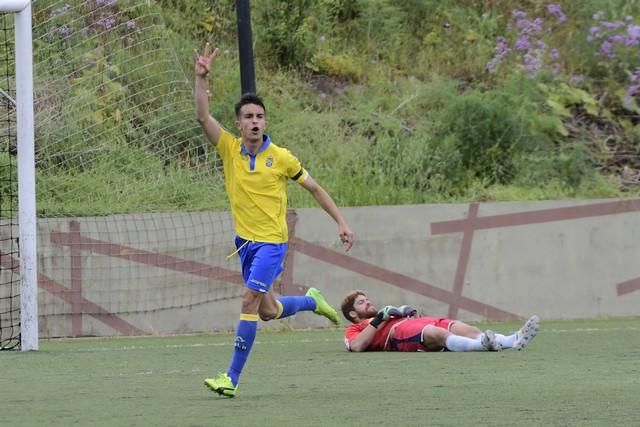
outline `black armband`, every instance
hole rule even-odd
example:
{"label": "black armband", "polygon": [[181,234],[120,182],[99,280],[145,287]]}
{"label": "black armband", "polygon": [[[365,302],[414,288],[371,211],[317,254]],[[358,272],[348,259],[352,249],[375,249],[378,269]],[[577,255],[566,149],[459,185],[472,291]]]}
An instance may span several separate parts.
{"label": "black armband", "polygon": [[292,177],[291,176],[291,180],[296,181],[303,175],[304,171],[304,170],[302,167],[299,172]]}

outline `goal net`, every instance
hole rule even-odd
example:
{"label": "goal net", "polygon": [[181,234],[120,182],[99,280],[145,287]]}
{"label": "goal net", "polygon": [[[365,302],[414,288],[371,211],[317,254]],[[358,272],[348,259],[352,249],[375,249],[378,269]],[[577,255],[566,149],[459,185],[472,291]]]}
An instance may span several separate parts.
{"label": "goal net", "polygon": [[[240,298],[242,290],[237,258],[225,259],[232,252],[233,230],[219,161],[204,137],[194,117],[192,54],[171,39],[158,4],[152,0],[33,0],[34,91],[38,232],[39,329],[41,336],[133,335],[233,329],[235,321],[223,302]],[[12,176],[11,107],[3,96],[3,113],[6,131],[2,134],[2,219],[11,229],[13,182],[3,178]],[[16,292],[16,277],[3,268],[0,290],[2,312],[8,311]],[[3,237],[2,256],[13,261],[16,257],[8,245],[16,240]],[[230,107],[237,92],[219,94],[217,101]],[[2,327],[10,324],[11,315],[3,315]],[[230,74],[236,70],[221,68],[218,72]],[[222,115],[231,120],[232,112],[220,111]]]}
{"label": "goal net", "polygon": [[14,30],[14,19],[12,13],[0,13],[0,111],[1,115],[0,134],[0,245],[1,251],[0,258],[0,349],[10,349],[17,348],[20,343],[20,284],[19,275],[15,268],[15,262],[18,258],[17,209],[17,177],[16,152],[17,148],[16,125],[15,51],[13,38]]}

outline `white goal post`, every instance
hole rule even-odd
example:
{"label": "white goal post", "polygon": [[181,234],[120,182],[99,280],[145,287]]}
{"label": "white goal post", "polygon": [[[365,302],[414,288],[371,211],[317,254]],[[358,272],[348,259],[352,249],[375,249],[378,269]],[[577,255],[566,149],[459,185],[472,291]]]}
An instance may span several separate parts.
{"label": "white goal post", "polygon": [[38,312],[36,216],[34,123],[33,88],[33,62],[31,0],[3,0],[0,4],[0,12],[15,12],[16,107],[17,117],[18,188],[18,210],[20,265],[20,319],[21,351],[38,350]]}
{"label": "white goal post", "polygon": [[20,12],[24,10],[28,6],[30,6],[31,0],[3,0],[0,4],[0,11],[5,12]]}

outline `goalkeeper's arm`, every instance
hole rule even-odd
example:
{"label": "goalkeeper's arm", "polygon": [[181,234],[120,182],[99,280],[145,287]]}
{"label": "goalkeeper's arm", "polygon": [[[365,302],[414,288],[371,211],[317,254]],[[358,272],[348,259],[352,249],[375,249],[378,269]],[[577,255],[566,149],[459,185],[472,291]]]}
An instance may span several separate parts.
{"label": "goalkeeper's arm", "polygon": [[380,310],[379,310],[375,317],[371,320],[368,326],[355,338],[349,343],[349,351],[358,352],[366,351],[374,337],[379,327],[390,318],[390,311],[396,307],[387,306]]}

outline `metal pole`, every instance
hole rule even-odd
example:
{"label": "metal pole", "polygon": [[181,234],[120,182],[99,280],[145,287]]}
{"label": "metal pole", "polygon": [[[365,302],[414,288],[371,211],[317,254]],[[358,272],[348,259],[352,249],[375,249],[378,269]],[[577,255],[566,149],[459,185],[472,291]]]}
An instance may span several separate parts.
{"label": "metal pole", "polygon": [[250,0],[236,0],[237,21],[239,52],[241,81],[241,88],[242,94],[249,92],[256,92],[255,74],[254,67],[252,43],[252,36],[250,12]]}
{"label": "metal pole", "polygon": [[28,5],[30,4],[31,0],[2,0],[2,4],[0,4],[0,11],[5,12],[18,12],[24,9]]}
{"label": "metal pole", "polygon": [[35,166],[33,87],[32,28],[31,6],[30,4],[15,15],[16,82],[18,161],[18,211],[21,287],[20,291],[21,311],[21,350],[38,350],[37,254],[36,225]]}

